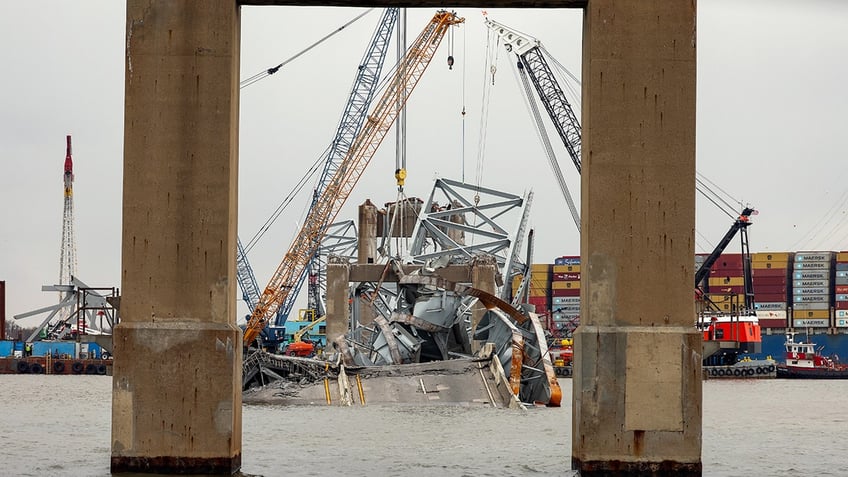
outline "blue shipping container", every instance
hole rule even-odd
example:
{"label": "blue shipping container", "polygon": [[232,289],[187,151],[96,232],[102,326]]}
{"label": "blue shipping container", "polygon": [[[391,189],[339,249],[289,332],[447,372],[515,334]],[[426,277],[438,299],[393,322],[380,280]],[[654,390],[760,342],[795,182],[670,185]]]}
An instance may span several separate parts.
{"label": "blue shipping container", "polygon": [[75,342],[71,341],[35,341],[33,344],[33,350],[32,352],[33,356],[39,356],[54,355],[75,357]]}
{"label": "blue shipping container", "polygon": [[0,341],[0,357],[7,357],[13,355],[13,341]]}

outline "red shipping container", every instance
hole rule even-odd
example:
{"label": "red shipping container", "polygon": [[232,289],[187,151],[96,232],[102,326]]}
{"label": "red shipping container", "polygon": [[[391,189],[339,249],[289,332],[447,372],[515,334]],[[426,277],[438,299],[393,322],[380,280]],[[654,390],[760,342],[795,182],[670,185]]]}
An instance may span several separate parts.
{"label": "red shipping container", "polygon": [[836,301],[835,304],[835,309],[842,310],[848,310],[848,301]]}
{"label": "red shipping container", "polygon": [[835,288],[835,293],[838,294],[848,294],[848,285],[836,285]]}
{"label": "red shipping container", "polygon": [[759,325],[763,328],[785,328],[787,325],[787,320],[783,318],[758,318]]}
{"label": "red shipping container", "polygon": [[576,281],[580,280],[580,272],[576,273],[572,272],[573,273],[553,273],[552,277],[552,281]]}
{"label": "red shipping container", "polygon": [[580,296],[580,289],[551,289],[551,296],[555,297],[572,296]]}
{"label": "red shipping container", "polygon": [[549,301],[548,297],[538,297],[530,296],[528,299],[528,303],[539,306],[543,306],[547,307],[550,301]]}
{"label": "red shipping container", "polygon": [[740,265],[740,267],[726,268],[721,269],[714,267],[710,269],[710,278],[725,277],[739,277],[744,276],[743,269]]}
{"label": "red shipping container", "polygon": [[755,294],[759,296],[761,294],[767,295],[778,294],[787,294],[788,289],[786,284],[780,285],[762,285],[755,282],[753,288]]}
{"label": "red shipping container", "polygon": [[787,302],[787,293],[773,294],[767,294],[755,293],[755,302]]}
{"label": "red shipping container", "polygon": [[711,270],[722,270],[737,269],[741,270],[743,267],[743,260],[741,254],[722,254],[711,268]]}
{"label": "red shipping container", "polygon": [[775,276],[771,277],[767,276],[752,276],[752,281],[756,290],[761,286],[771,286],[775,285],[779,286],[781,285],[786,287],[788,280],[788,275],[784,273],[782,276]]}
{"label": "red shipping container", "polygon": [[757,279],[759,277],[786,277],[790,274],[790,269],[786,268],[774,268],[770,269],[752,269],[752,275],[753,279]]}

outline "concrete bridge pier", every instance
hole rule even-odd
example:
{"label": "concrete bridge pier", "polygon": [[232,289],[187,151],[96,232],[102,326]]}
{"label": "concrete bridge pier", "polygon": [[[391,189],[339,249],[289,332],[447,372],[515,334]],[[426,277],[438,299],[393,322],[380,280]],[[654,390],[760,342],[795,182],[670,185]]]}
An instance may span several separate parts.
{"label": "concrete bridge pier", "polygon": [[572,467],[582,475],[701,475],[701,339],[694,326],[693,278],[694,274],[696,15],[695,2],[590,0],[584,12],[582,223],[581,325],[576,332],[573,403]]}
{"label": "concrete bridge pier", "polygon": [[121,324],[114,331],[111,472],[139,472],[166,474],[233,474],[241,467],[241,381],[242,335],[235,323],[235,275],[238,124],[239,6],[231,0],[202,1],[127,0],[123,209]]}

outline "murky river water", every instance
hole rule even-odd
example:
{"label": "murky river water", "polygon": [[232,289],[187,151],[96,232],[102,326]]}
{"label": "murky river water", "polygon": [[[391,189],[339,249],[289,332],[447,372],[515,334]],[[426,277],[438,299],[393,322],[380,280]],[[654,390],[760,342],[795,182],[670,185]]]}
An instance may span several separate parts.
{"label": "murky river water", "polygon": [[[243,409],[243,473],[268,477],[293,475],[302,476],[344,475],[349,476],[570,476],[571,406],[555,409],[542,408],[525,411],[480,408],[396,406],[338,407],[285,407],[248,405]],[[704,476],[848,476],[848,381],[783,380],[717,381],[704,382],[703,453]],[[109,476],[111,378],[103,376],[53,376],[9,375],[0,378],[0,476]],[[571,400],[571,380],[562,380],[565,403]]]}

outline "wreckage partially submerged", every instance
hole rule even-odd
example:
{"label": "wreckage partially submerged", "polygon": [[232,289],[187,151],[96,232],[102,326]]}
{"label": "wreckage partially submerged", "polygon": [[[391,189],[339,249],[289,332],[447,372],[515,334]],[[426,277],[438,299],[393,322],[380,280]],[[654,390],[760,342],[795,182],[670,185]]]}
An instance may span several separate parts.
{"label": "wreckage partially submerged", "polygon": [[[376,326],[340,337],[334,343],[337,352],[328,355],[328,360],[292,357],[257,351],[250,353],[244,364],[245,402],[274,402],[301,404],[320,402],[350,404],[354,402],[425,402],[483,404],[495,407],[512,407],[526,402],[560,406],[561,391],[548,353],[544,331],[535,314],[517,309],[489,293],[464,285],[450,283],[441,278],[413,273],[402,278],[397,309],[392,312],[389,320],[378,315],[374,320]],[[461,309],[463,298],[474,297],[484,304],[487,310],[473,335],[474,339],[486,343],[476,354],[470,354],[470,341]],[[351,339],[351,335],[363,335],[363,331],[370,331],[370,342],[362,343]],[[256,384],[262,385],[262,391],[249,391]]]}
{"label": "wreckage partially submerged", "polygon": [[[333,338],[326,360],[295,358],[254,351],[246,354],[243,373],[244,402],[326,403],[379,402],[462,402],[504,407],[533,403],[559,407],[562,394],[547,350],[546,335],[535,312],[465,282],[447,280],[441,271],[450,265],[489,266],[497,284],[509,283],[517,275],[529,281],[528,266],[517,261],[532,194],[520,197],[438,178],[426,213],[419,211],[408,259],[388,258],[378,282],[355,282],[348,288],[353,315],[349,333]],[[499,222],[511,211],[518,214],[517,225],[512,236]],[[435,195],[443,192],[450,207],[439,207]],[[485,307],[472,319],[472,306]],[[474,193],[473,199],[462,196],[462,191]]]}

